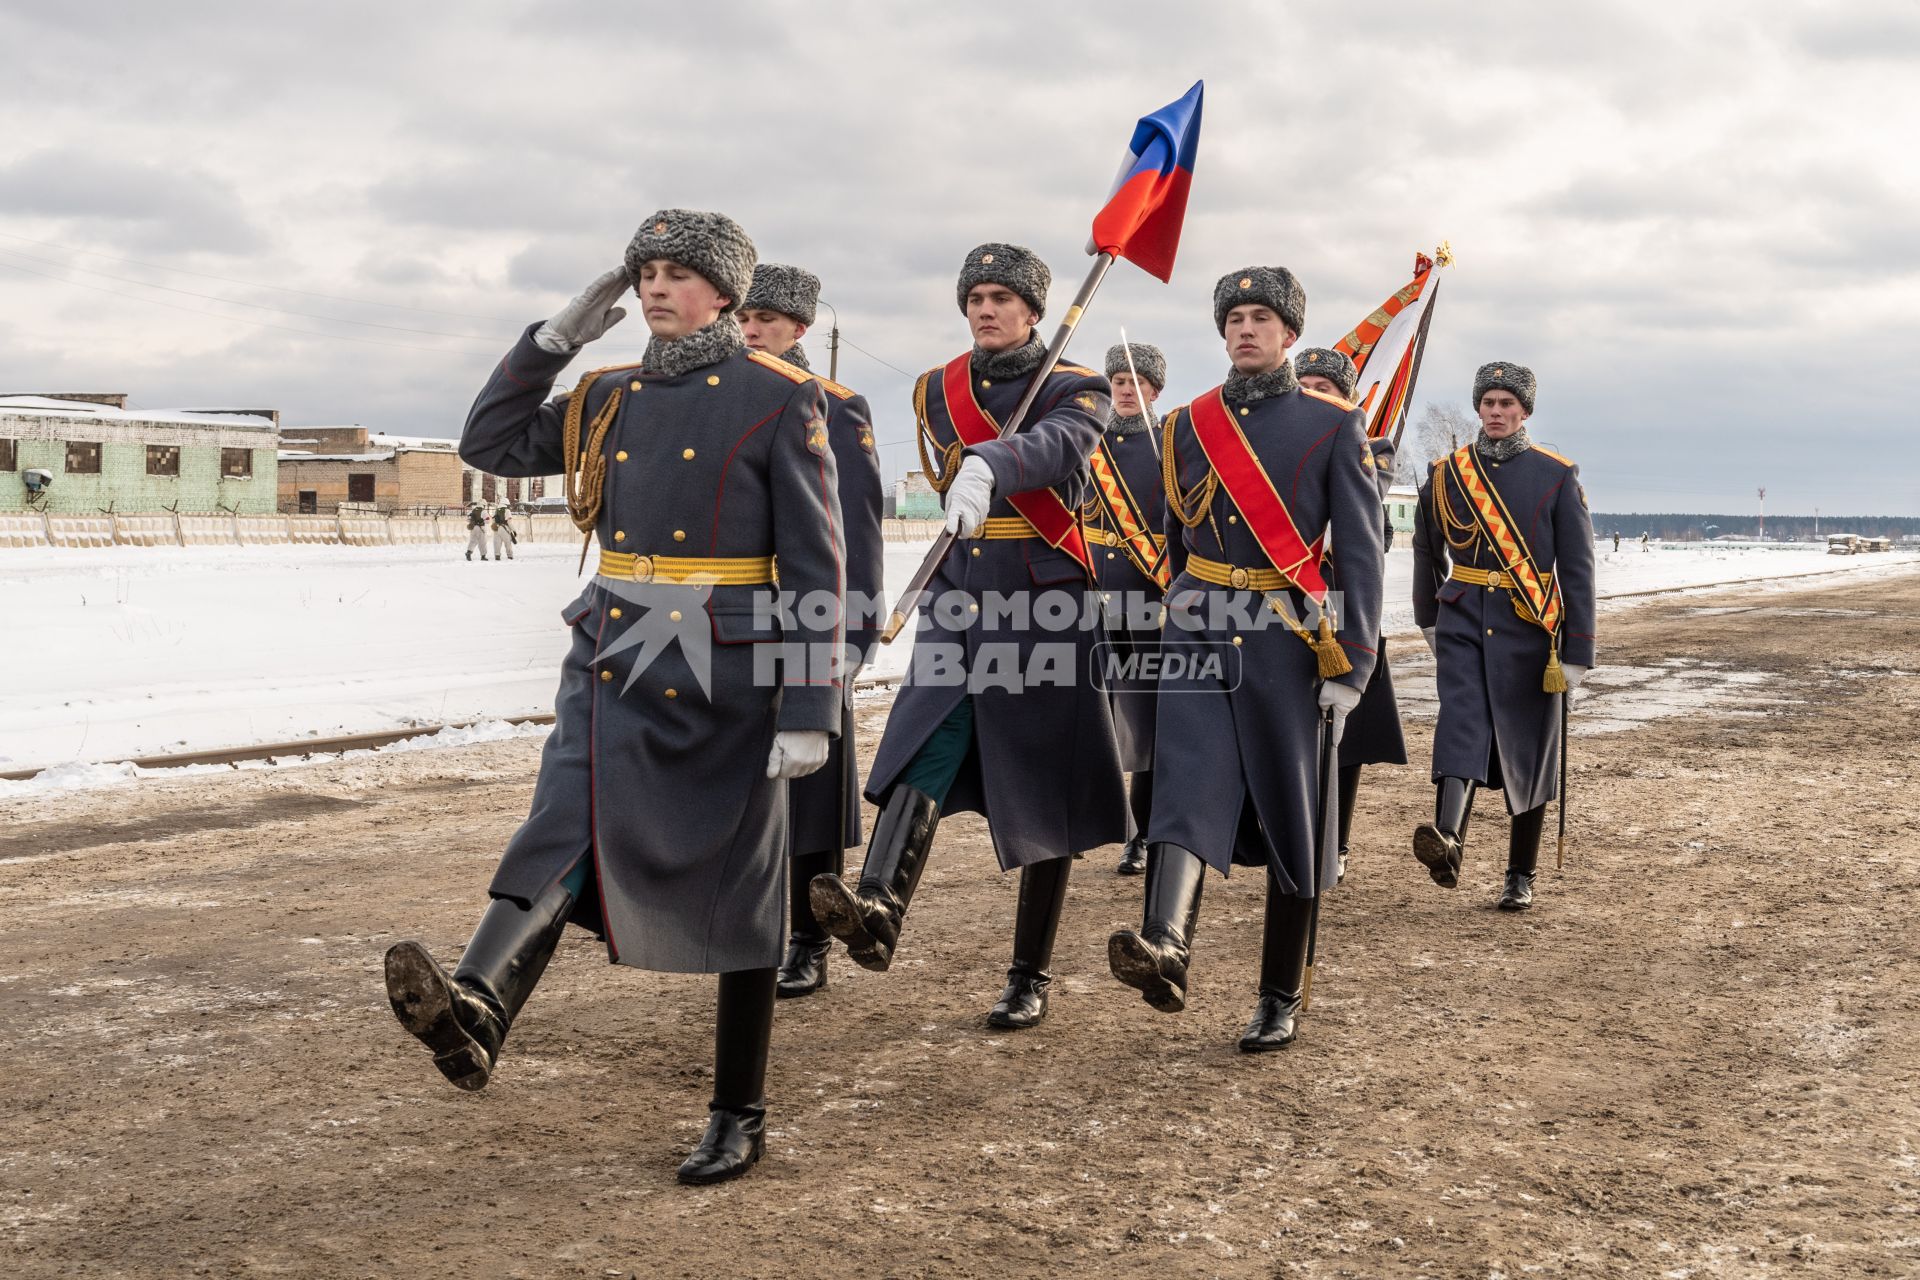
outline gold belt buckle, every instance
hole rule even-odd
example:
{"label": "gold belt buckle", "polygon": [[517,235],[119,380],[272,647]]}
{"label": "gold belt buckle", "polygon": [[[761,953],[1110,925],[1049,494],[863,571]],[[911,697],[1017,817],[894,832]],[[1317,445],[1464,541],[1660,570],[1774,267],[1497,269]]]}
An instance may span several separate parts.
{"label": "gold belt buckle", "polygon": [[641,555],[636,557],[633,569],[633,580],[639,582],[648,582],[652,580],[655,572],[654,559],[651,555]]}
{"label": "gold belt buckle", "polygon": [[1502,588],[1506,586],[1506,579],[1504,573],[1499,570],[1489,571],[1488,580],[1488,585],[1492,588]]}
{"label": "gold belt buckle", "polygon": [[1250,580],[1248,569],[1236,565],[1231,570],[1229,576],[1229,585],[1235,589],[1240,590],[1246,589]]}

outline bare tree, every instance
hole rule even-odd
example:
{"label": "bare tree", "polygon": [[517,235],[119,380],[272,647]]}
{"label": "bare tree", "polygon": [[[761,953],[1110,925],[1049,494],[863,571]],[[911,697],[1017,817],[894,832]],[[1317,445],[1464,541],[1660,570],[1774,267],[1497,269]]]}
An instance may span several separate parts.
{"label": "bare tree", "polygon": [[1477,417],[1466,406],[1445,402],[1428,402],[1403,439],[1397,478],[1406,483],[1418,484],[1423,480],[1432,463],[1474,439],[1480,430]]}

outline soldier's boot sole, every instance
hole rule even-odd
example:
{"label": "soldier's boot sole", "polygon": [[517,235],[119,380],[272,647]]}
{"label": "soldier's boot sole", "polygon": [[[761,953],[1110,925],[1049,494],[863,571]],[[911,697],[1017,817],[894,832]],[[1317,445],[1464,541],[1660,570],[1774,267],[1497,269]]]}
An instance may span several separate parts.
{"label": "soldier's boot sole", "polygon": [[1433,881],[1442,887],[1457,888],[1461,858],[1460,843],[1441,832],[1432,824],[1424,823],[1417,826],[1413,841],[1413,849],[1416,859],[1427,868]]}
{"label": "soldier's boot sole", "polygon": [[872,971],[885,972],[890,966],[893,947],[874,935],[869,929],[869,913],[880,913],[882,909],[866,901],[836,876],[827,874],[816,877],[809,885],[809,900],[816,920],[829,935],[845,944],[852,959],[862,967]]}
{"label": "soldier's boot sole", "polygon": [[401,1026],[430,1049],[436,1067],[452,1084],[465,1091],[481,1091],[489,1081],[493,1063],[485,1048],[461,1024],[455,1011],[451,979],[418,942],[405,941],[390,947],[385,958],[385,981],[391,1007]]}
{"label": "soldier's boot sole", "polygon": [[1162,966],[1160,952],[1147,940],[1132,930],[1123,930],[1109,936],[1109,967],[1117,980],[1140,991],[1146,1003],[1164,1013],[1181,1013],[1186,1005],[1186,990],[1168,978]]}

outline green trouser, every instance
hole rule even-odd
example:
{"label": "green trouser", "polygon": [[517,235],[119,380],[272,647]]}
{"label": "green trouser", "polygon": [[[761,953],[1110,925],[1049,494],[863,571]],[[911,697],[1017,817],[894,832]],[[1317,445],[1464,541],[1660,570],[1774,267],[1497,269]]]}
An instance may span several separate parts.
{"label": "green trouser", "polygon": [[964,697],[955,708],[936,728],[898,777],[896,785],[910,786],[933,799],[938,807],[944,808],[947,796],[973,743],[973,706],[970,695]]}
{"label": "green trouser", "polygon": [[560,882],[572,898],[577,902],[581,895],[588,877],[592,870],[591,854],[579,860]]}

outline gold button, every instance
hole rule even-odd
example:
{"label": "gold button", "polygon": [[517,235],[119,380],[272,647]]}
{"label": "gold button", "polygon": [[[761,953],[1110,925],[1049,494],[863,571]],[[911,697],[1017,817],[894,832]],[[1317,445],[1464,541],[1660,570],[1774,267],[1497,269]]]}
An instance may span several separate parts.
{"label": "gold button", "polygon": [[600,678],[602,682],[610,682],[613,678],[613,673],[609,670],[602,670],[600,674]]}
{"label": "gold button", "polygon": [[616,531],[614,536],[616,542],[623,542],[627,535],[622,531]]}
{"label": "gold button", "polygon": [[1115,559],[1115,553],[1110,551],[1106,553],[1106,559]]}
{"label": "gold button", "polygon": [[1241,416],[1248,416],[1250,410],[1246,407],[1242,407],[1238,410]]}
{"label": "gold button", "polygon": [[709,375],[706,380],[708,386],[717,386],[721,383],[718,375]]}
{"label": "gold button", "polygon": [[610,609],[609,616],[614,619],[620,619],[623,615],[622,610],[618,607],[614,607]]}
{"label": "gold button", "polygon": [[615,459],[619,462],[624,462],[628,460],[628,453],[623,450],[616,452]]}
{"label": "gold button", "polygon": [[969,603],[969,613],[979,613],[979,605],[976,603]]}
{"label": "gold button", "polygon": [[671,611],[669,616],[671,621],[677,622],[682,620],[682,613],[678,610]]}
{"label": "gold button", "polygon": [[1241,646],[1243,643],[1242,636],[1236,635],[1232,637],[1232,644],[1236,646]]}
{"label": "gold button", "polygon": [[979,557],[982,553],[981,548],[975,546],[971,551],[972,556]]}
{"label": "gold button", "polygon": [[669,688],[664,691],[664,696],[669,699],[677,698],[677,690],[673,688]]}
{"label": "gold button", "polygon": [[1489,628],[1486,633],[1488,636],[1492,636],[1494,633],[1493,629]]}
{"label": "gold button", "polygon": [[683,460],[690,460],[694,459],[696,455],[695,450],[691,448],[683,449],[682,456]]}
{"label": "gold button", "polygon": [[677,542],[684,542],[686,537],[685,530],[675,530],[673,533],[673,540]]}
{"label": "gold button", "polygon": [[1230,524],[1238,524],[1237,515],[1231,514],[1227,517]]}
{"label": "gold button", "polygon": [[990,388],[992,385],[991,380],[987,379],[982,379],[981,384],[982,388]]}
{"label": "gold button", "polygon": [[630,390],[638,392],[637,391],[641,390],[643,385],[637,378],[630,383]]}

